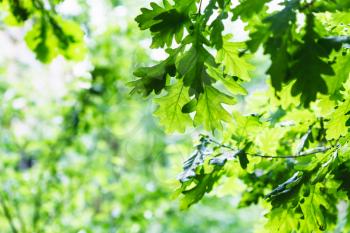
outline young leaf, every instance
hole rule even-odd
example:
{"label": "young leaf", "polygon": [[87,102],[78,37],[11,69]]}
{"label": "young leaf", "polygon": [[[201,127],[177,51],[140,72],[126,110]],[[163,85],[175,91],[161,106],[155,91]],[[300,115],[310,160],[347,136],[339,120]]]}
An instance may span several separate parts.
{"label": "young leaf", "polygon": [[184,162],[183,169],[184,170],[178,177],[179,181],[183,183],[184,183],[188,181],[192,178],[196,176],[196,168],[204,164],[204,160],[208,154],[210,154],[207,147],[209,143],[206,137],[202,137],[200,140],[200,144],[196,146],[196,150],[194,154],[188,159]]}
{"label": "young leaf", "polygon": [[195,7],[195,2],[197,2],[193,0],[187,1],[176,1],[173,7],[167,0],[163,0],[164,8],[153,2],[151,4],[151,9],[143,8],[141,10],[142,14],[136,17],[136,21],[139,25],[142,30],[148,29],[152,32],[153,38],[152,44],[152,48],[164,47],[166,45],[170,47],[175,37],[176,42],[180,43],[183,37],[184,29],[190,22],[189,12],[192,12]]}
{"label": "young leaf", "polygon": [[248,81],[250,80],[250,76],[249,72],[254,68],[244,57],[240,56],[240,54],[242,50],[246,46],[242,43],[236,42],[229,42],[229,37],[225,37],[222,49],[218,51],[217,57],[216,60],[217,62],[223,64],[225,73],[231,76],[235,76],[243,80]]}
{"label": "young leaf", "polygon": [[350,72],[350,56],[348,53],[345,57],[341,55],[337,56],[337,61],[333,66],[336,76],[326,76],[325,78],[327,85],[329,94],[335,94],[342,86],[345,81],[349,78]]}
{"label": "young leaf", "polygon": [[302,215],[301,214],[294,211],[293,209],[281,207],[277,207],[279,208],[274,208],[265,216],[269,219],[265,227],[270,232],[282,232],[284,233],[291,232],[291,229],[295,230],[298,229],[299,224],[299,220]]}
{"label": "young leaf", "polygon": [[326,218],[324,214],[324,210],[329,209],[330,209],[330,204],[323,196],[320,191],[320,185],[316,185],[315,187],[311,187],[311,192],[308,197],[304,198],[304,200],[300,206],[304,216],[304,221],[301,222],[301,229],[299,229],[303,232],[311,232],[317,229],[322,231],[326,230],[327,227]]}
{"label": "young leaf", "polygon": [[223,108],[222,104],[226,104],[231,105],[235,104],[237,102],[232,97],[225,94],[210,86],[206,86],[203,94],[200,95],[197,106],[196,110],[196,114],[194,119],[194,123],[196,126],[203,125],[205,129],[214,132],[217,128],[219,131],[222,127],[222,121],[229,122],[232,120],[231,115]]}
{"label": "young leaf", "polygon": [[246,89],[239,84],[237,83],[239,82],[235,81],[233,77],[229,76],[224,77],[224,73],[222,69],[211,66],[208,66],[207,68],[207,72],[209,75],[209,76],[218,81],[223,83],[223,84],[231,93],[232,94],[246,95],[247,93]]}
{"label": "young leaf", "polygon": [[159,105],[157,109],[154,114],[159,118],[160,122],[164,127],[166,131],[170,133],[176,131],[184,133],[183,132],[187,129],[185,128],[193,122],[189,115],[182,112],[183,106],[190,101],[188,94],[188,87],[187,89],[180,80],[178,82],[165,89],[168,91],[167,95],[159,98],[155,99],[155,103]]}
{"label": "young leaf", "polygon": [[340,104],[339,105],[337,109],[333,112],[325,126],[327,131],[326,132],[326,136],[327,140],[337,139],[341,136],[345,136],[348,132],[348,127],[346,126],[346,122],[347,122],[349,118],[348,114],[350,110],[350,101],[349,99],[344,102]]}
{"label": "young leaf", "polygon": [[191,95],[195,94],[198,97],[199,94],[204,92],[204,88],[205,82],[209,83],[209,77],[206,71],[206,64],[214,65],[214,59],[210,53],[201,45],[197,46],[193,46],[181,56],[179,58],[176,67],[179,73],[183,77],[183,81],[186,86],[190,87],[190,93]]}
{"label": "young leaf", "polygon": [[130,85],[135,87],[134,88],[131,93],[138,92],[142,93],[147,96],[154,91],[158,95],[164,88],[166,84],[166,80],[168,76],[175,76],[176,72],[175,65],[175,60],[178,54],[183,48],[180,47],[176,49],[168,49],[169,56],[167,59],[156,65],[151,67],[142,67],[138,69],[133,74],[140,79],[130,82]]}

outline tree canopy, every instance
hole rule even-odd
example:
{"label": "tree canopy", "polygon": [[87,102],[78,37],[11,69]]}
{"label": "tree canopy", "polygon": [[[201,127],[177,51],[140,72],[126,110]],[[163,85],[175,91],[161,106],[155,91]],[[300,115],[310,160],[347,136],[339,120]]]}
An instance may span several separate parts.
{"label": "tree canopy", "polygon": [[[141,68],[135,71],[135,75],[140,78],[134,82],[135,89],[147,95],[153,92],[159,94],[165,92],[156,102],[159,106],[156,113],[164,127],[170,132],[177,131],[181,132],[192,125],[209,132],[201,136],[194,153],[184,164],[184,171],[180,174],[181,208],[187,208],[197,202],[207,193],[212,191],[224,176],[242,180],[246,187],[240,202],[241,207],[265,200],[269,205],[266,228],[271,232],[315,232],[335,229],[338,215],[337,206],[339,201],[348,199],[347,173],[349,169],[348,133],[349,63],[349,1],[304,1],[298,0],[282,1],[277,10],[268,5],[271,1],[242,0],[238,2],[221,0],[199,1],[186,1],[178,0],[173,3],[164,0],[162,4],[151,2],[151,7],[141,9],[142,14],[135,18],[141,30],[150,30],[152,38],[152,48],[163,48],[169,55],[167,59],[151,67]],[[254,90],[249,92],[244,85],[254,78],[253,72],[256,66],[251,59],[261,53],[270,57],[270,63],[266,71],[269,87],[267,91]],[[242,20],[249,35],[246,40],[235,41],[235,35],[227,32],[236,20]],[[230,115],[231,105],[242,104],[234,113]],[[249,95],[240,102],[236,97],[241,95]]]}
{"label": "tree canopy", "polygon": [[[350,125],[350,0],[206,0],[165,0],[144,5],[134,20],[123,26],[113,26],[101,33],[89,23],[89,13],[68,18],[57,10],[63,0],[33,1],[1,0],[0,4],[5,15],[3,22],[10,26],[28,27],[23,39],[41,63],[52,63],[60,56],[72,61],[88,60],[92,67],[87,76],[71,82],[72,93],[66,94],[61,103],[52,101],[47,103],[45,117],[38,113],[38,99],[28,111],[33,111],[31,118],[47,120],[56,115],[62,116],[61,122],[48,124],[54,131],[50,137],[39,131],[38,135],[21,139],[14,134],[12,114],[19,114],[18,119],[26,119],[26,115],[10,106],[3,109],[3,150],[5,154],[21,154],[3,159],[4,183],[8,182],[7,176],[13,176],[16,183],[7,185],[0,198],[5,218],[13,232],[19,232],[18,226],[26,226],[25,221],[17,214],[18,223],[14,221],[8,203],[26,203],[23,208],[32,208],[32,232],[54,231],[59,233],[65,224],[52,224],[53,229],[46,228],[45,222],[63,221],[74,216],[75,211],[87,204],[96,205],[89,218],[82,215],[76,226],[71,225],[71,231],[76,233],[84,219],[93,219],[92,227],[86,232],[129,232],[136,222],[141,222],[135,232],[151,229],[146,213],[136,205],[152,205],[154,199],[168,204],[174,201],[168,196],[172,189],[181,210],[189,211],[202,203],[220,201],[209,199],[221,192],[238,198],[237,209],[259,205],[264,211],[264,230],[259,228],[258,232],[350,232],[350,185],[349,181],[350,169],[349,129]],[[170,183],[156,183],[157,190],[149,193],[142,186],[160,181],[166,172],[177,181]],[[168,232],[194,232],[194,228],[172,226],[165,220],[162,226],[170,226]],[[165,165],[173,158],[179,167],[182,155],[187,157],[180,171]],[[165,206],[168,218],[181,222],[174,207]],[[112,204],[116,197],[126,201],[116,208],[104,206],[102,200]],[[63,205],[65,195],[71,196],[68,190],[81,193],[84,198],[74,195],[75,199]],[[24,200],[32,181],[38,185],[29,199]],[[150,51],[140,45],[145,38],[150,40]],[[104,211],[118,212],[114,218],[105,218]],[[4,80],[2,94],[6,100],[6,89],[11,83]],[[163,54],[155,60],[151,58],[152,50]],[[96,179],[82,179],[90,170]],[[144,107],[148,100],[153,101],[155,109]],[[109,7],[120,6],[121,2],[111,0]],[[30,178],[20,173],[21,168],[29,172]],[[210,224],[206,222],[201,226],[204,232]],[[139,121],[130,132],[127,125],[132,125]],[[104,222],[106,229],[93,221]],[[29,102],[25,92],[19,95]],[[118,208],[127,214],[121,218]],[[193,145],[188,145],[189,136],[193,139]],[[245,28],[242,33],[237,29],[239,25]],[[77,88],[81,83],[85,83],[86,88]],[[244,224],[236,230],[248,229]],[[55,196],[64,191],[64,197]],[[49,104],[57,108],[48,110]],[[15,93],[10,101],[16,101]],[[128,196],[141,195],[136,199]],[[130,172],[123,176],[124,169]],[[86,3],[80,3],[88,10]]]}

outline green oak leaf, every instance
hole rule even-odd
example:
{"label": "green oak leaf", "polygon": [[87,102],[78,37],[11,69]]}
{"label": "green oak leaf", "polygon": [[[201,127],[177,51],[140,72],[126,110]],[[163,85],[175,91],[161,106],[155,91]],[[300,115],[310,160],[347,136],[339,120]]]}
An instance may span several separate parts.
{"label": "green oak leaf", "polygon": [[346,126],[346,122],[347,122],[349,118],[348,114],[350,110],[350,101],[349,99],[339,105],[337,109],[331,114],[329,120],[326,124],[326,136],[327,140],[337,139],[341,136],[345,136],[348,132],[348,127]]}
{"label": "green oak leaf", "polygon": [[337,150],[335,150],[327,161],[320,165],[317,172],[315,174],[311,181],[313,185],[314,184],[324,181],[325,177],[332,172],[335,168],[339,166],[339,151]]}
{"label": "green oak leaf", "polygon": [[84,34],[80,28],[80,26],[72,21],[64,20],[59,17],[49,17],[48,19],[44,18],[34,24],[33,28],[26,34],[25,39],[29,48],[33,50],[36,54],[37,58],[41,61],[47,63],[53,59],[60,54],[64,56],[65,58],[73,60],[81,60],[84,58],[86,51],[84,40]]}
{"label": "green oak leaf", "polygon": [[[290,1],[286,1],[284,4],[284,8],[280,11],[275,12],[271,14],[260,20],[254,19],[255,18],[250,19],[252,22],[257,21],[255,26],[251,29],[249,34],[250,38],[246,43],[250,51],[255,52],[257,51],[260,45],[269,39],[272,40],[269,44],[280,44],[282,43],[272,42],[275,40],[281,40],[281,36],[282,37],[288,36],[286,34],[294,24],[296,20],[296,10],[299,5],[299,0],[294,0]],[[273,63],[275,59],[271,59]],[[265,50],[266,53],[271,53]]]}
{"label": "green oak leaf", "polygon": [[331,12],[344,11],[348,11],[348,10],[350,7],[350,2],[347,0],[334,0],[330,1],[317,1],[315,4],[315,8],[320,12]]}
{"label": "green oak leaf", "polygon": [[140,92],[147,96],[154,91],[157,95],[163,90],[166,84],[167,77],[169,76],[173,77],[176,73],[175,65],[175,61],[178,54],[182,49],[180,46],[178,49],[168,49],[167,51],[169,55],[167,59],[163,61],[158,64],[151,67],[142,67],[137,69],[134,73],[135,76],[140,78],[136,80],[131,82],[130,81],[130,85],[134,87],[131,93]]}
{"label": "green oak leaf", "polygon": [[222,34],[225,28],[224,29],[223,19],[227,17],[226,16],[225,14],[221,14],[214,20],[210,26],[211,30],[210,36],[210,40],[217,50],[221,49],[223,46],[223,39]]}
{"label": "green oak leaf", "polygon": [[160,122],[164,127],[166,131],[170,133],[176,131],[183,133],[187,129],[185,128],[193,122],[189,115],[182,112],[182,107],[191,100],[188,95],[188,88],[184,86],[182,82],[178,80],[178,82],[166,88],[168,92],[165,96],[155,99],[155,103],[159,105],[157,109],[154,114],[159,118]]}
{"label": "green oak leaf", "polygon": [[266,3],[272,1],[270,0],[239,0],[240,4],[233,9],[233,20],[237,20],[239,16],[242,20],[246,21],[256,14],[263,10]]}
{"label": "green oak leaf", "polygon": [[269,154],[271,155],[275,154],[280,144],[279,142],[284,135],[286,131],[282,128],[276,127],[272,128],[266,128],[262,129],[256,134],[255,141],[256,144],[259,148],[262,153]]}
{"label": "green oak leaf", "polygon": [[246,43],[247,47],[251,52],[255,53],[259,49],[260,45],[268,39],[270,34],[269,28],[265,26],[261,25],[258,25],[253,28],[255,29],[250,30],[249,36],[250,38]]}
{"label": "green oak leaf", "polygon": [[204,88],[205,84],[210,82],[209,76],[206,71],[206,64],[210,65],[214,65],[215,63],[213,56],[201,45],[193,45],[190,49],[180,56],[176,64],[177,69],[181,77],[183,77],[183,81],[186,86],[190,87],[190,95],[194,95],[198,96],[199,94],[204,92]]}
{"label": "green oak leaf", "polygon": [[314,185],[316,186],[311,186],[311,190],[309,196],[305,197],[303,201],[300,206],[304,216],[304,220],[301,223],[300,232],[311,232],[315,231],[315,229],[323,231],[326,230],[327,226],[325,213],[327,209],[331,210],[329,200],[326,200],[321,190],[322,186],[321,184]]}
{"label": "green oak leaf", "polygon": [[175,8],[179,10],[181,12],[183,12],[187,14],[195,13],[197,9],[196,4],[196,3],[200,1],[196,0],[185,0],[187,1],[181,0],[174,0],[175,4]]}
{"label": "green oak leaf", "polygon": [[178,176],[178,180],[182,183],[188,182],[189,181],[196,176],[196,169],[204,164],[205,158],[210,154],[210,150],[208,150],[209,141],[206,137],[202,137],[200,140],[200,144],[196,145],[196,150],[191,157],[186,160],[183,165],[183,172]]}
{"label": "green oak leaf", "polygon": [[247,90],[243,87],[236,81],[234,79],[232,76],[224,76],[224,73],[222,69],[215,67],[211,66],[207,66],[207,72],[209,75],[211,77],[217,81],[222,82],[222,83],[226,89],[230,91],[233,94],[245,95],[248,94]]}
{"label": "green oak leaf", "polygon": [[164,8],[153,2],[150,3],[151,9],[143,8],[141,8],[141,14],[136,17],[135,20],[137,22],[140,29],[143,30],[149,29],[150,27],[158,23],[158,21],[154,19],[154,18],[168,10],[172,9],[172,7],[169,3],[168,1],[163,1]]}
{"label": "green oak leaf", "polygon": [[280,91],[282,87],[282,83],[286,81],[289,68],[289,61],[292,59],[288,51],[288,47],[290,42],[290,38],[292,38],[290,31],[294,24],[296,20],[296,14],[295,9],[299,3],[298,1],[288,1],[283,10],[268,17],[262,21],[271,24],[268,28],[267,32],[272,34],[267,40],[264,45],[265,53],[270,54],[271,60],[271,65],[267,71],[271,78],[271,84],[276,90]]}
{"label": "green oak leaf", "polygon": [[170,47],[175,37],[176,42],[180,43],[183,37],[184,32],[184,28],[189,25],[190,21],[189,13],[192,12],[195,7],[195,1],[176,1],[174,6],[170,4],[167,0],[163,0],[164,8],[153,2],[151,4],[151,9],[143,8],[141,10],[141,14],[135,19],[139,26],[141,30],[151,29],[152,37],[152,48],[164,47],[166,45]]}
{"label": "green oak leaf", "polygon": [[192,156],[184,162],[183,171],[178,177],[182,185],[180,189],[183,195],[183,196],[180,200],[180,209],[188,209],[192,205],[202,199],[204,195],[212,190],[214,184],[219,180],[223,173],[223,171],[220,166],[215,166],[213,171],[207,174],[205,172],[205,166],[208,166],[208,160],[205,159],[212,154],[212,150],[208,148],[210,142],[206,136],[202,136],[200,140],[200,144],[196,145],[196,150]]}
{"label": "green oak leaf", "polygon": [[203,94],[201,94],[198,100],[194,122],[195,126],[203,125],[205,129],[213,132],[217,129],[218,130],[222,130],[222,121],[227,122],[231,122],[232,116],[223,108],[222,104],[232,105],[236,103],[235,99],[225,94],[210,86],[206,86]]}
{"label": "green oak leaf", "polygon": [[22,24],[30,17],[33,12],[33,3],[32,1],[24,0],[20,1],[6,0],[8,1],[4,1],[3,6],[8,12],[9,13],[4,20],[8,25],[18,25]]}
{"label": "green oak leaf", "polygon": [[350,12],[345,11],[345,12],[338,11],[338,12],[333,13],[331,16],[331,24],[334,25],[338,26],[342,25],[344,26],[350,23]]}
{"label": "green oak leaf", "polygon": [[303,102],[304,106],[308,106],[310,102],[316,100],[317,93],[327,94],[328,91],[327,86],[325,81],[322,77],[322,75],[335,75],[331,65],[322,59],[324,56],[322,47],[315,41],[319,36],[314,28],[314,15],[307,15],[306,31],[303,37],[303,43],[293,55],[294,61],[290,69],[294,72],[290,74],[291,78],[296,80],[292,88],[292,95],[295,96],[301,93],[301,101]]}
{"label": "green oak leaf", "polygon": [[252,141],[255,139],[255,135],[261,131],[262,127],[261,128],[262,125],[259,119],[259,117],[255,116],[244,116],[238,112],[234,111],[236,112],[233,112],[234,124],[232,124],[232,128],[231,131],[233,132],[231,137],[240,144],[241,142],[248,141]]}
{"label": "green oak leaf", "polygon": [[337,62],[333,65],[334,71],[335,69],[336,76],[327,76],[326,75],[325,80],[327,84],[329,94],[335,94],[342,86],[345,81],[349,78],[350,72],[350,55],[344,56],[341,55],[337,56]]}
{"label": "green oak leaf", "polygon": [[303,173],[299,171],[295,172],[297,173],[294,173],[292,177],[291,177],[286,181],[281,184],[280,184],[273,190],[265,196],[266,199],[271,200],[275,199],[281,196],[287,194],[285,193],[291,192],[297,187],[298,187],[303,178]]}
{"label": "green oak leaf", "polygon": [[282,90],[282,85],[285,80],[286,80],[289,68],[289,62],[291,58],[290,54],[288,52],[287,36],[283,36],[282,38],[278,37],[274,38],[269,38],[265,44],[265,52],[269,54],[270,54],[271,60],[271,64],[266,73],[270,75],[271,79],[271,83],[274,88],[279,91]]}
{"label": "green oak leaf", "polygon": [[284,3],[285,7],[282,10],[275,13],[270,16],[267,17],[262,21],[270,24],[269,28],[272,33],[276,36],[280,36],[284,34],[293,23],[295,22],[296,18],[296,10],[301,2],[298,0],[290,0],[292,1],[287,1]]}
{"label": "green oak leaf", "polygon": [[196,186],[188,190],[182,192],[184,196],[180,199],[180,208],[181,210],[185,210],[189,208],[192,205],[196,203],[202,199],[205,194],[205,193],[209,193],[213,188],[214,185],[221,176],[220,171],[215,171],[209,174],[204,174],[197,177],[198,181]]}
{"label": "green oak leaf", "polygon": [[230,37],[226,36],[224,40],[223,47],[219,50],[217,55],[216,60],[218,63],[223,64],[225,73],[231,76],[235,76],[245,81],[249,81],[250,80],[250,76],[249,72],[254,69],[254,66],[249,63],[245,57],[241,56],[241,52],[245,49],[245,45],[244,43],[236,42],[231,42],[229,41]]}
{"label": "green oak leaf", "polygon": [[270,232],[282,232],[284,233],[291,232],[291,229],[298,229],[299,221],[298,219],[302,216],[301,214],[297,213],[293,210],[288,208],[278,207],[279,208],[274,208],[265,216],[268,218],[268,222],[266,223],[265,228]]}

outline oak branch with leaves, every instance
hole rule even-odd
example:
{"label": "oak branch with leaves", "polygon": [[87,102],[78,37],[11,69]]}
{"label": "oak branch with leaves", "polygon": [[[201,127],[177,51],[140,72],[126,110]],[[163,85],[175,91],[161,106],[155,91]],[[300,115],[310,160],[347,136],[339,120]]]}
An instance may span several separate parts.
{"label": "oak branch with leaves", "polygon": [[[143,8],[136,20],[141,30],[149,30],[152,38],[151,48],[157,49],[162,48],[169,55],[166,59],[152,66],[139,68],[134,73],[137,78],[132,84],[135,91],[145,95],[156,94],[155,102],[158,106],[154,113],[169,134],[177,131],[181,133],[192,126],[209,136],[202,135],[194,153],[184,164],[184,171],[179,175],[181,208],[185,209],[197,202],[206,194],[225,184],[225,178],[240,180],[246,186],[240,201],[241,207],[258,203],[268,206],[266,232],[308,232],[332,231],[336,228],[343,232],[350,232],[350,220],[339,219],[337,205],[341,202],[349,203],[350,187],[349,115],[350,109],[350,57],[349,53],[350,39],[350,0],[286,0],[281,2],[277,10],[271,7],[271,0],[211,0],[207,1],[187,0],[164,1],[160,4],[152,2],[149,8]],[[247,90],[255,71],[254,57],[268,56],[269,60],[266,72],[267,90]],[[227,33],[235,21],[243,21],[249,36],[245,41],[236,41],[236,35]]]}

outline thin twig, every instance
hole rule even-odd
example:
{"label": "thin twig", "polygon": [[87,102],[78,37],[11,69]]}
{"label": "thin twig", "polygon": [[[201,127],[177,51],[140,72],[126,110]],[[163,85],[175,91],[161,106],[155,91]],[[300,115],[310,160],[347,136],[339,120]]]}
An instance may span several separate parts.
{"label": "thin twig", "polygon": [[281,159],[286,159],[295,158],[304,157],[312,155],[319,153],[322,153],[327,151],[331,149],[333,147],[317,147],[309,150],[305,151],[302,152],[297,155],[292,155],[276,156],[272,156],[256,154],[248,153],[247,154],[251,156],[259,157],[264,158]]}
{"label": "thin twig", "polygon": [[[296,155],[288,155],[274,156],[264,155],[252,153],[245,153],[250,156],[265,158],[278,159],[288,159],[293,158],[304,157],[316,154],[325,152],[333,148],[334,147],[316,147],[299,153]],[[226,145],[222,144],[212,139],[207,139],[211,142],[216,144],[221,147],[226,148],[232,151],[236,151],[239,149]]]}
{"label": "thin twig", "polygon": [[204,0],[201,0],[199,4],[198,14],[201,14],[202,2]]}

